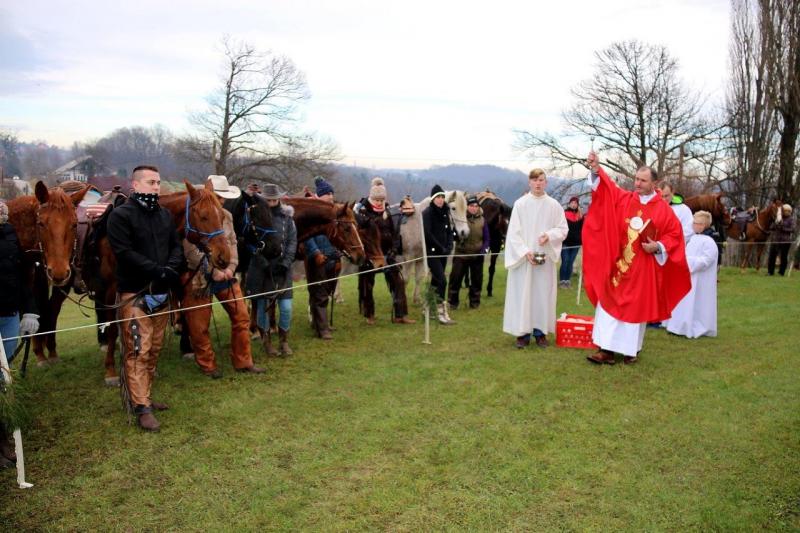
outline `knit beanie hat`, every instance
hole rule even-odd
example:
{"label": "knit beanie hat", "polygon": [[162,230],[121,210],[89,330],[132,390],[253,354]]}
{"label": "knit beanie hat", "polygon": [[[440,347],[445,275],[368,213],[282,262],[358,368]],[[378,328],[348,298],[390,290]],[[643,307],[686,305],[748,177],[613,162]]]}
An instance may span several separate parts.
{"label": "knit beanie hat", "polygon": [[387,194],[383,179],[379,177],[372,178],[371,186],[369,194],[369,199],[373,204],[385,202]]}
{"label": "knit beanie hat", "polygon": [[435,184],[431,190],[431,195],[430,193],[431,199],[432,199],[438,195],[445,196],[445,195],[444,191],[440,185],[436,184]]}
{"label": "knit beanie hat", "polygon": [[322,196],[328,194],[334,194],[334,190],[332,186],[321,176],[315,176],[314,181],[316,188],[316,196]]}
{"label": "knit beanie hat", "polygon": [[4,224],[8,222],[9,214],[8,208],[6,204],[1,199],[0,201],[0,224]]}

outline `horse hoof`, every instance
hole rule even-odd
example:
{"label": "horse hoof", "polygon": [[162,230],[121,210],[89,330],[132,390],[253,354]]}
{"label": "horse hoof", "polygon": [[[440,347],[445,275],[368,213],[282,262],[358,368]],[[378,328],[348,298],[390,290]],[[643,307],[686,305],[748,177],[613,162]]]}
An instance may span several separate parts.
{"label": "horse hoof", "polygon": [[60,358],[56,356],[57,357],[50,357],[47,361],[48,364],[53,365],[60,363]]}
{"label": "horse hoof", "polygon": [[101,354],[101,355],[105,356],[108,350],[108,345],[106,344],[100,344],[99,346],[99,350]]}
{"label": "horse hoof", "polygon": [[38,367],[43,367],[47,366],[48,362],[47,360],[37,360],[36,365]]}
{"label": "horse hoof", "polygon": [[104,380],[105,385],[109,387],[119,387],[120,383],[118,375],[113,377],[105,377]]}

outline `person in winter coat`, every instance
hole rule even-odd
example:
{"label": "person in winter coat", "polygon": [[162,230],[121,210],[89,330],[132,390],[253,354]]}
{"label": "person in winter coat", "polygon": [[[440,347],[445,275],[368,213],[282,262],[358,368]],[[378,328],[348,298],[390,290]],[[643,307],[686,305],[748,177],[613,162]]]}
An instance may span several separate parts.
{"label": "person in winter coat", "polygon": [[[317,336],[323,340],[332,340],[333,338],[327,312],[330,298],[336,288],[336,279],[341,269],[341,254],[331,243],[326,235],[322,234],[310,238],[304,241],[306,276],[308,282],[309,302],[312,324]],[[334,203],[334,188],[322,177],[318,175],[315,179],[315,197]]]}
{"label": "person in winter coat", "polygon": [[107,230],[109,241],[117,262],[115,275],[120,306],[117,316],[124,321],[119,324],[122,346],[122,391],[129,408],[137,417],[139,426],[146,431],[159,431],[160,425],[152,410],[166,410],[168,405],[151,400],[151,390],[155,375],[155,371],[169,317],[168,313],[158,314],[167,309],[170,289],[179,286],[179,273],[185,264],[182,246],[170,213],[159,205],[161,179],[157,168],[153,166],[137,166],[132,173],[132,184],[134,192],[125,203],[114,209],[109,216]]}
{"label": "person in winter coat", "polygon": [[469,227],[469,233],[467,237],[456,245],[456,253],[452,261],[452,266],[448,284],[448,301],[451,309],[457,309],[459,305],[459,291],[465,276],[469,271],[469,281],[470,285],[468,295],[470,308],[477,309],[480,304],[480,296],[482,285],[484,260],[489,248],[489,228],[484,216],[477,197],[473,195],[467,199],[467,220]]}
{"label": "person in winter coat", "polygon": [[571,197],[567,207],[564,211],[568,226],[568,235],[562,245],[561,254],[561,264],[559,274],[559,287],[568,288],[571,286],[571,279],[573,272],[573,265],[581,246],[581,234],[584,220],[582,211],[581,211],[578,197]]}
{"label": "person in winter coat", "polygon": [[[0,200],[0,335],[3,341],[3,348],[10,365],[19,340],[13,337],[35,334],[39,328],[38,315],[33,295],[23,270],[23,254],[16,231],[8,221],[9,214],[7,205]],[[11,467],[16,460],[14,447],[10,442],[10,428],[6,428],[0,421],[0,467]],[[0,372],[0,383],[4,377]]]}
{"label": "person in winter coat", "polygon": [[[408,309],[405,286],[405,281],[400,267],[396,265],[396,256],[401,253],[401,245],[400,234],[388,212],[389,205],[386,201],[387,195],[386,188],[382,178],[376,176],[372,181],[368,197],[362,199],[355,205],[354,209],[359,225],[368,224],[376,224],[380,233],[380,245],[387,267],[383,271],[386,282],[392,297],[392,323],[399,324],[412,324],[417,321],[408,317]],[[375,314],[375,304],[373,294],[376,272],[367,272],[374,267],[368,264],[359,268],[358,284],[360,309],[366,319],[368,325],[374,325],[376,321]]]}
{"label": "person in winter coat", "polygon": [[[250,318],[247,304],[242,295],[242,291],[234,274],[238,265],[238,249],[232,214],[223,208],[222,213],[224,236],[228,244],[231,259],[227,267],[221,270],[210,264],[204,252],[196,245],[184,238],[183,247],[189,272],[184,283],[183,308],[195,308],[184,312],[187,329],[196,362],[203,373],[213,379],[222,378],[222,370],[218,367],[209,332],[212,309],[210,305],[214,296],[220,301],[231,322],[231,345],[230,350],[231,362],[237,372],[255,374],[265,373],[265,369],[255,366],[252,357],[249,328]],[[212,183],[214,191],[220,201],[238,198],[241,194],[239,188],[228,184],[226,176],[212,175],[207,178]]]}
{"label": "person in winter coat", "polygon": [[293,354],[288,342],[288,336],[291,323],[292,309],[292,288],[291,268],[295,258],[297,247],[297,232],[293,217],[293,208],[280,203],[281,194],[276,184],[265,184],[262,193],[271,211],[273,227],[281,236],[283,253],[278,257],[268,260],[260,254],[256,254],[251,260],[246,277],[246,293],[250,295],[272,292],[271,294],[254,298],[258,326],[261,331],[262,342],[268,355],[278,355],[279,351],[272,346],[268,310],[277,304],[279,313],[278,328],[280,343],[280,355],[285,357]]}
{"label": "person in winter coat", "polygon": [[792,216],[792,206],[785,203],[782,207],[782,218],[780,223],[776,224],[773,232],[768,259],[768,275],[774,275],[777,258],[780,255],[780,260],[779,275],[784,276],[789,262],[788,255],[794,235],[794,220]]}
{"label": "person in winter coat", "polygon": [[447,262],[447,257],[452,251],[454,239],[452,224],[449,213],[449,208],[445,201],[445,192],[437,183],[431,190],[431,204],[422,212],[422,219],[423,223],[428,266],[431,272],[432,279],[431,284],[434,290],[437,303],[437,317],[440,323],[447,325],[456,324],[449,316],[447,303],[445,301],[445,294],[447,282],[445,275],[445,269]]}

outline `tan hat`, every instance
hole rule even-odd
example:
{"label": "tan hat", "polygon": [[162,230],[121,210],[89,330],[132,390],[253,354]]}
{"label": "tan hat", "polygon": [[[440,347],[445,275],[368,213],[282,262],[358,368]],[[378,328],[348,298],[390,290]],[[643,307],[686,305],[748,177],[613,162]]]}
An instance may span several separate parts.
{"label": "tan hat", "polygon": [[371,182],[371,186],[369,194],[369,200],[374,203],[381,202],[385,201],[387,196],[385,185],[383,179],[379,177],[374,177]]}
{"label": "tan hat", "polygon": [[241,196],[241,190],[237,187],[229,184],[226,176],[222,175],[211,175],[206,179],[211,182],[215,193],[222,198],[231,199],[237,198]]}

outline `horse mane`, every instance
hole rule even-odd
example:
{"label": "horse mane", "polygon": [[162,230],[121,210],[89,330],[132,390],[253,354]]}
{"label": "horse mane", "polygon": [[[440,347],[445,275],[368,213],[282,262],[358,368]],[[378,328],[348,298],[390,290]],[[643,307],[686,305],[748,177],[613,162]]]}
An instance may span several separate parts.
{"label": "horse mane", "polygon": [[65,210],[74,211],[75,207],[72,202],[69,195],[62,189],[56,188],[48,191],[48,200],[47,204],[59,211]]}

